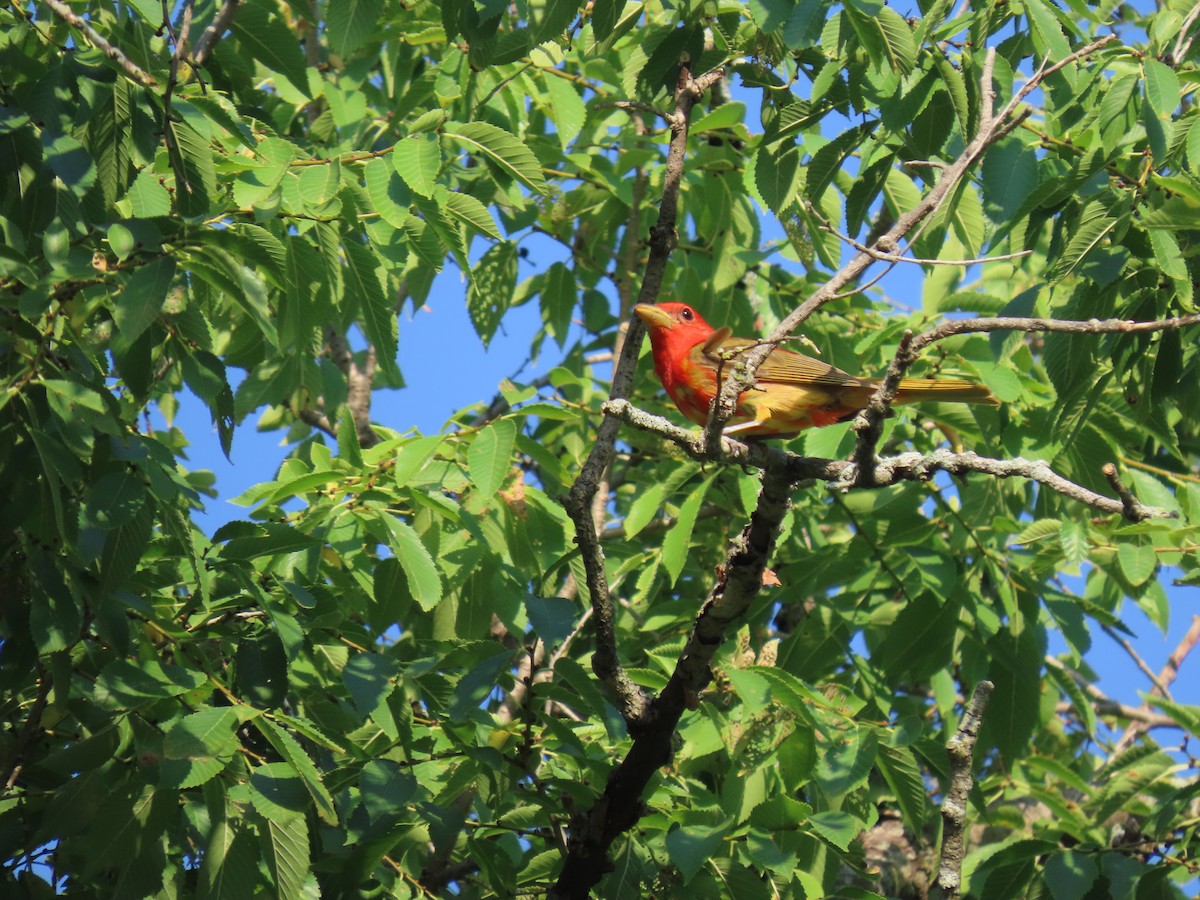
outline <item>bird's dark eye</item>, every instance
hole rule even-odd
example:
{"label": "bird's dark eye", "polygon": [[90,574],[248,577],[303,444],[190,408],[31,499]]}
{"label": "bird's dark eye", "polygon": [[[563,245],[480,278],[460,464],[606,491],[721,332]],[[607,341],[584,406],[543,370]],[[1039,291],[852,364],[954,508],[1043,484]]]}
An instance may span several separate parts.
{"label": "bird's dark eye", "polygon": [[692,309],[688,307],[684,307],[680,313],[681,317],[684,321],[691,321],[694,319],[695,315]]}

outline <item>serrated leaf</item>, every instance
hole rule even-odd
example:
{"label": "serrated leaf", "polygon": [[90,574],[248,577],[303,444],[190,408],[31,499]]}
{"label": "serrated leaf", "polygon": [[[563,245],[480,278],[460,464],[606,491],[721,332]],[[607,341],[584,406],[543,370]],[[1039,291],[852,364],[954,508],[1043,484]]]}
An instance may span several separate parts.
{"label": "serrated leaf", "polygon": [[546,92],[546,112],[554,123],[561,146],[565,151],[580,133],[586,118],[586,106],[574,83],[548,71],[542,73],[542,79]]}
{"label": "serrated leaf", "polygon": [[415,193],[427,198],[432,198],[442,160],[438,139],[432,135],[422,134],[406,138],[396,143],[392,155],[392,162],[394,170]]}
{"label": "serrated leaf", "polygon": [[241,4],[230,28],[244,49],[245,58],[254,60],[288,80],[293,88],[303,96],[308,97],[308,84],[304,54],[296,37],[282,20],[271,14],[265,6],[254,3]]}
{"label": "serrated leaf", "polygon": [[666,834],[665,841],[668,855],[672,863],[680,872],[682,882],[685,886],[700,870],[710,858],[714,857],[724,841],[726,832],[733,821],[728,820],[713,827],[686,827],[674,828]]}
{"label": "serrated leaf", "polygon": [[162,784],[182,789],[195,787],[218,775],[235,756],[238,744],[235,729],[241,718],[234,707],[204,709],[178,720],[163,739],[163,757],[159,767]]}
{"label": "serrated leaf", "polygon": [[121,347],[129,347],[155,321],[161,310],[174,277],[176,266],[174,257],[164,256],[136,269],[126,282],[122,291],[116,296],[113,306],[113,317],[117,327],[117,339]]}
{"label": "serrated leaf", "polygon": [[331,48],[339,55],[348,56],[361,46],[376,31],[375,27],[383,8],[383,0],[340,0],[329,5],[326,15],[326,24]]}
{"label": "serrated leaf", "polygon": [[1070,564],[1077,565],[1086,559],[1088,554],[1088,531],[1086,525],[1072,520],[1062,522],[1060,530],[1060,540],[1063,550],[1065,560]]}
{"label": "serrated leaf", "polygon": [[1086,896],[1099,876],[1099,869],[1090,855],[1071,850],[1067,850],[1050,856],[1044,863],[1044,877],[1054,900],[1081,900]]}
{"label": "serrated leaf", "polygon": [[911,72],[916,62],[917,46],[914,40],[912,30],[905,19],[889,6],[880,7],[874,18],[874,22],[882,38],[886,56],[891,66],[901,74],[906,75]]}
{"label": "serrated leaf", "polygon": [[512,453],[517,431],[516,424],[510,419],[502,419],[494,421],[483,428],[472,441],[468,450],[468,466],[474,489],[480,501],[488,501],[493,497],[507,476],[512,467]]}
{"label": "serrated leaf", "polygon": [[394,306],[385,293],[378,274],[379,262],[372,249],[353,235],[347,235],[343,242],[346,259],[346,291],[358,298],[366,336],[375,348],[379,365],[390,377],[399,379],[400,375],[396,360],[398,345],[398,324]]}
{"label": "serrated leaf", "polygon": [[1179,105],[1180,85],[1177,75],[1170,67],[1155,59],[1147,58],[1143,64],[1146,98],[1153,112],[1162,120],[1170,120]]}
{"label": "serrated leaf", "polygon": [[284,760],[297,772],[315,803],[318,814],[327,824],[337,825],[338,817],[333,801],[315,765],[296,739],[287,731],[263,715],[254,720],[254,725],[271,744]]}
{"label": "serrated leaf", "polygon": [[815,153],[809,163],[807,169],[807,179],[804,189],[805,196],[813,203],[817,204],[825,190],[832,182],[845,161],[875,129],[879,120],[874,120],[846,130]]}
{"label": "serrated leaf", "polygon": [[508,176],[515,179],[529,189],[541,194],[546,193],[546,184],[541,164],[531,150],[514,135],[494,125],[484,122],[456,123],[446,123],[444,134],[466,147],[470,152],[479,154]]}
{"label": "serrated leaf", "polygon": [[375,521],[381,522],[387,531],[388,545],[399,561],[407,577],[411,594],[424,611],[430,611],[442,600],[442,585],[441,578],[429,552],[412,526],[383,511]]}
{"label": "serrated leaf", "polygon": [[384,221],[396,228],[403,228],[410,215],[411,194],[409,188],[387,160],[377,158],[368,162],[364,171],[364,183],[374,209]]}
{"label": "serrated leaf", "polygon": [[824,811],[814,813],[808,818],[807,825],[822,838],[843,851],[848,850],[850,844],[862,830],[862,824],[855,818],[848,813],[839,811]]}
{"label": "serrated leaf", "polygon": [[881,744],[876,759],[876,765],[895,795],[905,826],[914,834],[921,833],[925,822],[929,801],[921,771],[911,749]]}
{"label": "serrated leaf", "polygon": [[451,191],[446,198],[445,209],[452,216],[477,233],[490,237],[498,241],[502,240],[502,236],[491,214],[481,202],[468,194]]}
{"label": "serrated leaf", "polygon": [[1070,54],[1070,47],[1061,25],[1047,0],[1027,0],[1024,4],[1032,34],[1034,45],[1038,52],[1039,56],[1052,62],[1060,61]]}
{"label": "serrated leaf", "polygon": [[1041,519],[1033,522],[1024,529],[1013,539],[1012,543],[1025,545],[1051,538],[1058,538],[1061,534],[1063,523],[1058,519]]}
{"label": "serrated leaf", "polygon": [[539,300],[542,319],[547,331],[560,348],[564,348],[567,340],[574,310],[578,301],[578,291],[574,272],[563,263],[557,261],[545,273],[539,295]]}
{"label": "serrated leaf", "polygon": [[495,245],[488,250],[473,269],[467,296],[468,311],[476,331],[485,347],[489,344],[504,314],[511,304],[516,286],[517,268],[517,250],[515,244],[507,241]]}
{"label": "serrated leaf", "polygon": [[800,182],[799,176],[800,151],[792,142],[783,141],[761,146],[755,155],[754,174],[756,188],[769,209],[779,215],[794,201]]}
{"label": "serrated leaf", "polygon": [[307,819],[302,816],[296,816],[280,821],[268,819],[261,833],[264,846],[264,859],[274,883],[276,896],[301,898],[304,894],[303,888],[309,873],[310,849]]}
{"label": "serrated leaf", "polygon": [[1062,254],[1051,269],[1049,276],[1052,281],[1061,280],[1078,267],[1091,251],[1100,246],[1117,225],[1117,220],[1109,216],[1101,202],[1095,201],[1084,210],[1079,219],[1075,230]]}

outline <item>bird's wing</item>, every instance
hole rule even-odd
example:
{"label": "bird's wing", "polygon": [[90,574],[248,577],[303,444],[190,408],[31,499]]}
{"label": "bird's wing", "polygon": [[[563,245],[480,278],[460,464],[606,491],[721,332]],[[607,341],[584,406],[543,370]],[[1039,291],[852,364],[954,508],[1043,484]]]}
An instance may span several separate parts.
{"label": "bird's wing", "polygon": [[[851,375],[825,362],[792,351],[776,347],[757,371],[757,381],[841,389],[855,387],[875,387],[874,383]],[[727,373],[730,365],[759,343],[751,339],[732,337],[728,326],[715,331],[699,348],[702,355],[712,366],[724,366],[723,371]]]}

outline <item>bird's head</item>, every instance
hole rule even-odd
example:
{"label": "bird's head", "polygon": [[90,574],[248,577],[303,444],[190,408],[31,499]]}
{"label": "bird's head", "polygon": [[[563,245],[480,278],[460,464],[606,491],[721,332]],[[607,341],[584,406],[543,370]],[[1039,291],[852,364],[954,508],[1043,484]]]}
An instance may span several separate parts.
{"label": "bird's head", "polygon": [[677,302],[668,302],[656,305],[640,304],[634,307],[634,311],[645,324],[650,332],[652,343],[656,348],[668,344],[683,347],[689,347],[706,339],[713,332],[712,328],[694,308],[686,304]]}

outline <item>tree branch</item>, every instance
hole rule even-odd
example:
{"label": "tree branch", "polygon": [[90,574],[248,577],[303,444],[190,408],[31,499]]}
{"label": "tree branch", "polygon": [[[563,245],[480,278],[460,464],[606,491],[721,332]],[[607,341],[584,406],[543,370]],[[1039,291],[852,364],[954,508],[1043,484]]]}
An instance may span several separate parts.
{"label": "tree branch", "polygon": [[[650,699],[623,671],[616,644],[613,606],[604,569],[604,556],[593,513],[593,503],[613,456],[620,421],[607,415],[600,426],[594,445],[564,504],[575,525],[577,543],[580,547],[593,614],[597,645],[592,664],[597,677],[611,690],[628,725],[635,731],[647,714]],[[685,62],[675,93],[675,110],[670,119],[672,136],[666,161],[662,201],[657,222],[650,230],[649,255],[637,302],[653,303],[659,294],[669,254],[677,242],[676,221],[691,109],[710,84],[723,75],[720,69],[694,80]],[[644,327],[640,319],[633,319],[626,334],[614,370],[610,399],[624,399],[631,393]]]}
{"label": "tree branch", "polygon": [[197,68],[204,66],[220,38],[230,26],[241,0],[223,0],[220,8],[210,24],[205,28],[195,46],[192,63]]}
{"label": "tree branch", "polygon": [[153,88],[158,86],[154,78],[125,55],[121,50],[106,39],[86,20],[71,10],[69,6],[61,0],[45,0],[46,4],[65,21],[82,32],[90,43],[121,67],[132,80],[145,87]]}
{"label": "tree branch", "polygon": [[[1172,653],[1155,681],[1155,686],[1149,693],[1149,698],[1139,707],[1148,712],[1152,709],[1153,698],[1165,697],[1166,690],[1174,681],[1183,662],[1200,641],[1200,616],[1193,615],[1191,625]],[[1144,721],[1133,719],[1113,747],[1112,755],[1116,756],[1130,747],[1140,734],[1144,733],[1151,726]]]}
{"label": "tree branch", "polygon": [[[938,182],[913,209],[900,215],[893,226],[866,251],[859,251],[837,272],[780,323],[766,338],[764,344],[748,352],[744,357],[742,366],[734,367],[721,389],[708,426],[710,433],[719,432],[734,413],[739,395],[754,384],[756,371],[780,340],[790,334],[817,309],[838,297],[841,291],[855,281],[877,259],[872,254],[895,255],[901,242],[920,223],[934,214],[948,199],[969,170],[988,148],[1004,137],[1028,115],[1029,111],[1018,112],[1018,107],[1048,76],[1115,40],[1116,36],[1110,35],[1089,44],[1052,66],[1043,66],[1021,87],[999,113],[994,113],[994,96],[992,80],[995,50],[989,49],[981,76],[981,109],[979,129],[960,156],[945,168]],[[878,401],[872,405],[882,406],[882,395],[877,392]]]}
{"label": "tree branch", "polygon": [[[939,471],[954,475],[976,472],[1000,478],[1025,478],[1076,501],[1106,513],[1121,515],[1135,522],[1148,518],[1174,518],[1175,512],[1139,503],[1132,510],[1123,502],[1094,492],[1059,475],[1044,461],[1019,458],[1007,460],[984,457],[970,451],[962,452],[940,449],[927,454],[912,451],[876,460],[874,479],[868,484],[860,483],[857,462],[800,456],[760,444],[745,444],[723,436],[716,462],[763,468],[781,456],[785,461],[785,471],[793,482],[810,479],[826,482],[829,488],[844,493],[854,489],[886,487],[903,481],[926,482]],[[707,450],[704,433],[683,429],[662,418],[642,411],[622,399],[606,403],[606,412],[634,427],[660,435],[674,442],[695,459],[713,461],[715,457]]]}
{"label": "tree branch", "polygon": [[[592,449],[564,504],[576,529],[576,541],[581,550],[593,613],[597,646],[593,658],[593,670],[615,696],[634,741],[628,754],[611,774],[603,794],[590,809],[576,816],[571,825],[569,849],[559,878],[549,894],[549,898],[586,898],[609,866],[607,852],[615,838],[634,825],[641,813],[641,794],[658,767],[669,761],[674,721],[667,728],[649,725],[657,716],[646,693],[628,677],[621,664],[616,641],[613,603],[604,569],[604,555],[593,511],[593,502],[612,459],[621,420],[606,413]],[[650,231],[648,258],[637,302],[654,303],[660,291],[669,255],[677,242],[676,222],[691,110],[704,93],[724,75],[720,68],[694,79],[686,58],[682,62],[674,97],[674,112],[668,117],[671,139],[665,165],[664,184],[658,219]],[[613,376],[609,403],[629,397],[645,327],[639,318],[634,318],[625,334]]]}
{"label": "tree branch", "polygon": [[994,686],[992,682],[984,680],[978,683],[970,700],[965,709],[958,729],[946,744],[950,765],[950,780],[941,809],[943,821],[942,851],[937,883],[946,898],[960,897],[962,866],[966,851],[964,835],[968,798],[972,787],[973,752],[987,704]]}

